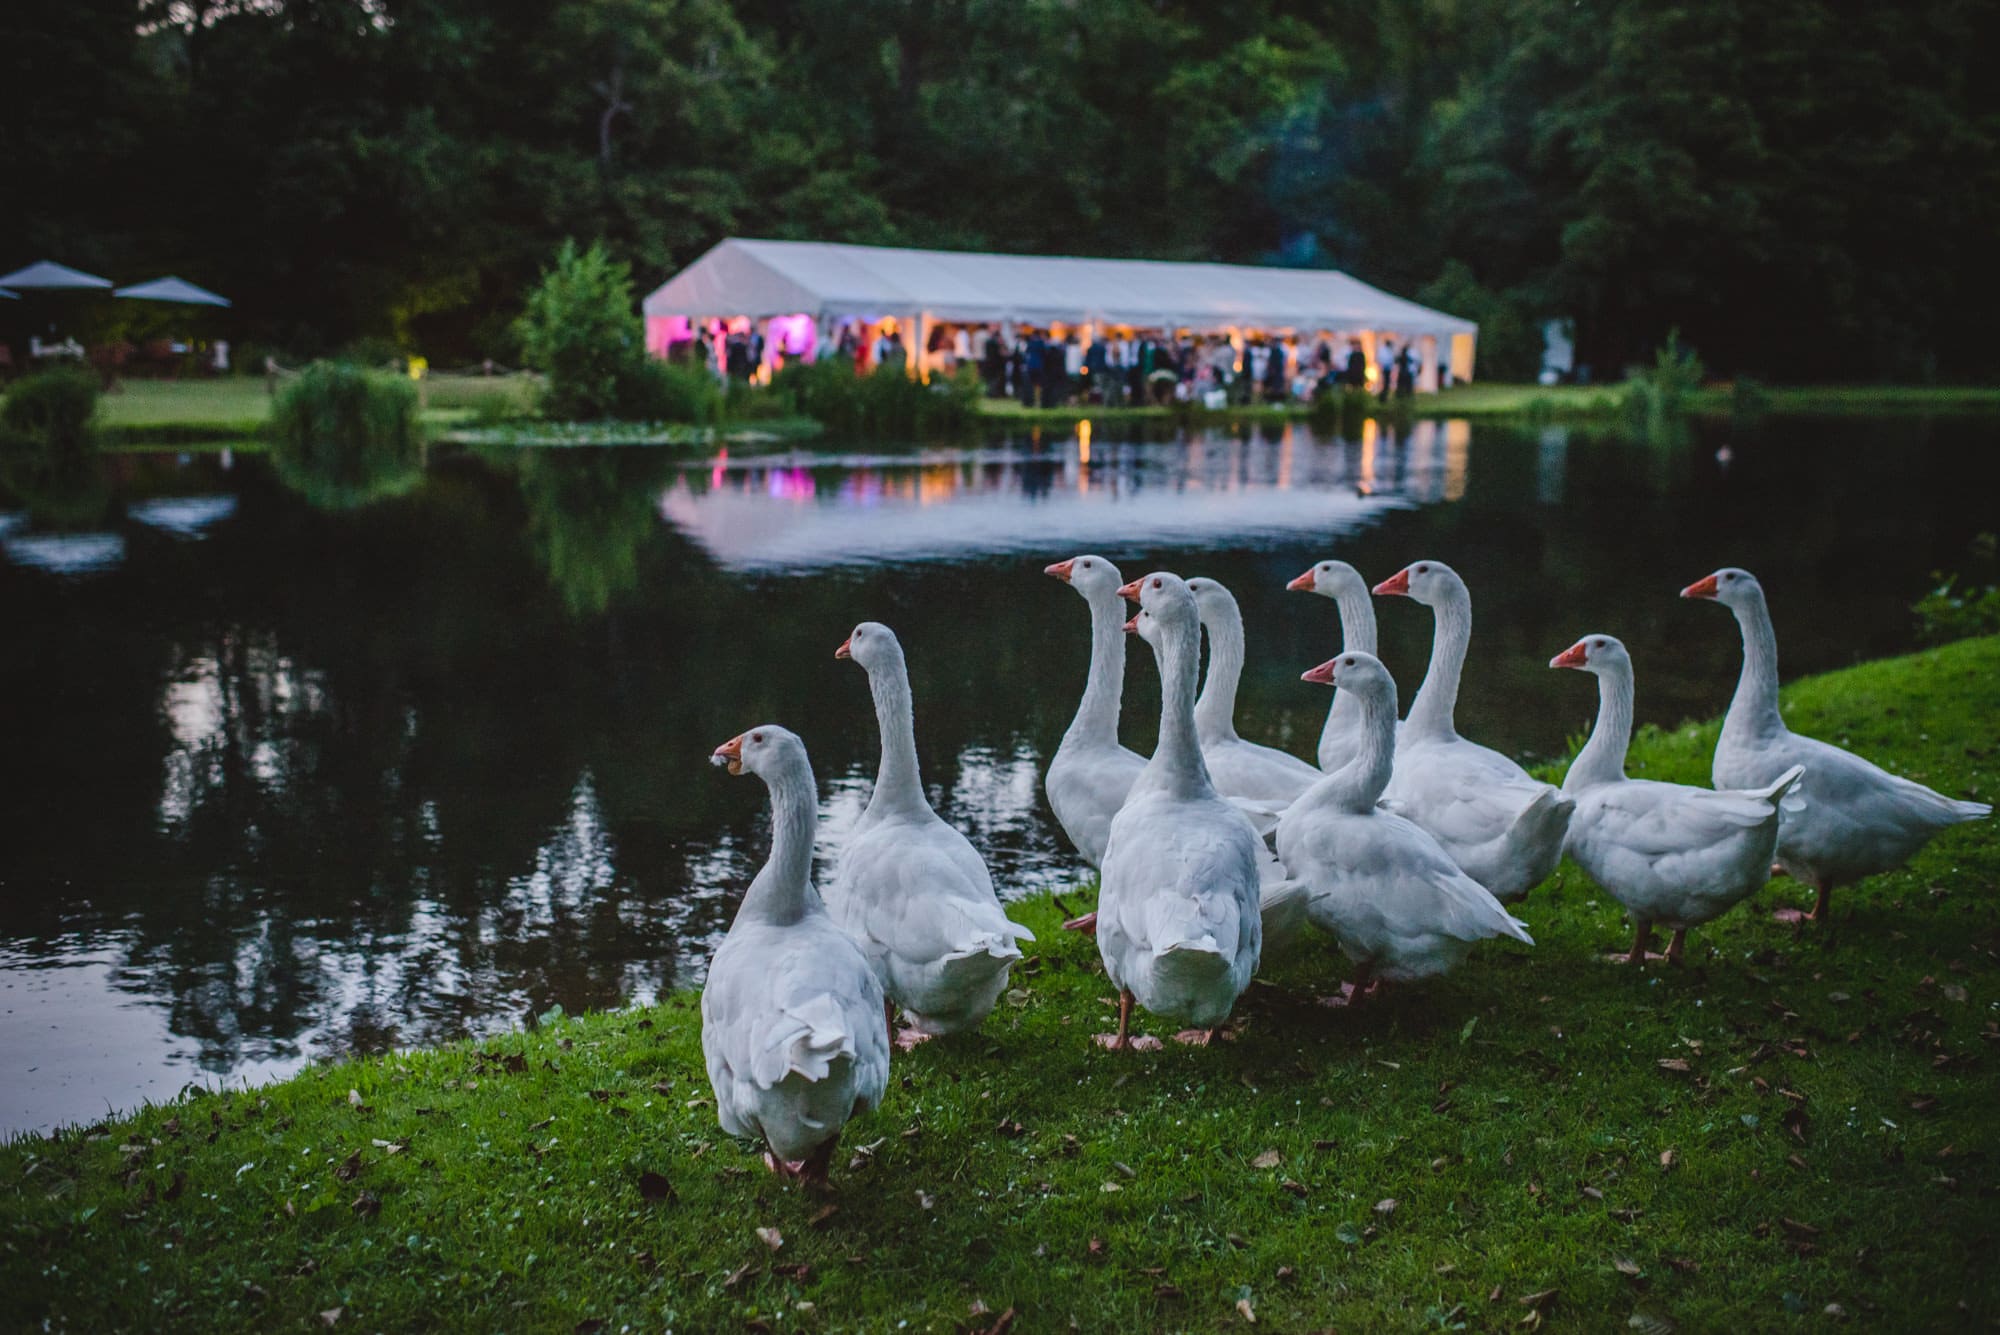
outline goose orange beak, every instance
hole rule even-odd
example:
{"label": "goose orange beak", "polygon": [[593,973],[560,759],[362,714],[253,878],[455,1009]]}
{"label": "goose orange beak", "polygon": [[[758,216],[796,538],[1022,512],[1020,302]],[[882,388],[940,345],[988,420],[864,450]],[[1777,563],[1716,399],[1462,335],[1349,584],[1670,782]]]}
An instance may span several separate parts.
{"label": "goose orange beak", "polygon": [[1143,581],[1143,577],[1129,582],[1117,590],[1119,597],[1135,602],[1139,601],[1141,588]]}
{"label": "goose orange beak", "polygon": [[1287,591],[1314,591],[1316,587],[1313,569],[1308,568],[1305,572],[1291,580],[1286,586]]}
{"label": "goose orange beak", "polygon": [[834,657],[838,659],[851,659],[851,635],[835,650]]}
{"label": "goose orange beak", "polygon": [[1716,576],[1712,574],[1682,589],[1680,596],[1684,598],[1713,599],[1718,595],[1718,582]]}
{"label": "goose orange beak", "polygon": [[726,764],[729,774],[741,776],[742,771],[742,755],[743,735],[738,735],[715,749],[711,757],[712,762]]}
{"label": "goose orange beak", "polygon": [[1139,620],[1139,616],[1136,613],[1132,618],[1125,622],[1122,628],[1126,633],[1137,633]]}
{"label": "goose orange beak", "polygon": [[1379,596],[1408,596],[1410,591],[1410,579],[1409,568],[1407,567],[1373,587],[1372,593]]}
{"label": "goose orange beak", "polygon": [[1571,668],[1580,669],[1586,667],[1587,657],[1585,643],[1581,640],[1550,660],[1549,668]]}
{"label": "goose orange beak", "polygon": [[1073,559],[1049,565],[1045,568],[1044,573],[1066,583],[1070,582],[1074,563]]}
{"label": "goose orange beak", "polygon": [[1329,685],[1333,684],[1335,664],[1337,660],[1330,660],[1307,670],[1301,676],[1301,680],[1312,683]]}

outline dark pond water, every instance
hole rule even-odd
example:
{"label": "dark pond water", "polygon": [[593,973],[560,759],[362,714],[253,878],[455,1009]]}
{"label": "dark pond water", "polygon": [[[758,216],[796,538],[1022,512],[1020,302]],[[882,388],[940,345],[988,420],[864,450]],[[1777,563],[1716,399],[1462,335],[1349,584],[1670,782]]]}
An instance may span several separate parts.
{"label": "dark pond water", "polygon": [[[1309,753],[1328,697],[1295,678],[1338,647],[1332,604],[1282,589],[1312,559],[1338,554],[1378,579],[1420,555],[1453,562],[1473,586],[1477,627],[1460,718],[1467,733],[1526,757],[1555,753],[1590,717],[1592,693],[1543,665],[1582,631],[1619,633],[1637,656],[1642,717],[1666,723],[1719,711],[1734,679],[1737,640],[1726,616],[1676,601],[1679,586],[1725,562],[1755,568],[1772,592],[1789,675],[1910,647],[1909,601],[1996,519],[1995,422],[1773,421],[1750,433],[1705,427],[1679,446],[1647,445],[1565,428],[1531,431],[1446,424],[1325,441],[1300,428],[1151,440],[1024,435],[965,449],[680,459],[650,450],[434,454],[421,471],[316,481],[247,457],[120,456],[87,496],[0,500],[0,724],[12,780],[0,809],[0,1129],[41,1128],[172,1095],[187,1082],[266,1078],[320,1054],[414,1044],[518,1023],[545,1008],[607,1007],[695,981],[765,843],[761,788],[710,769],[709,749],[751,723],[782,721],[805,736],[823,785],[828,849],[864,801],[876,744],[863,674],[831,653],[857,619],[896,626],[912,660],[925,777],[943,811],[969,831],[1009,893],[1069,881],[1079,872],[1042,806],[1039,775],[1072,710],[1088,656],[1083,603],[1038,571],[1078,551],[1221,578],[1242,600],[1253,646],[1240,717],[1244,733]],[[1428,653],[1429,615],[1399,602],[1382,608],[1384,655],[1409,692]],[[1128,739],[1149,745],[1157,696],[1149,655],[1133,656]]]}

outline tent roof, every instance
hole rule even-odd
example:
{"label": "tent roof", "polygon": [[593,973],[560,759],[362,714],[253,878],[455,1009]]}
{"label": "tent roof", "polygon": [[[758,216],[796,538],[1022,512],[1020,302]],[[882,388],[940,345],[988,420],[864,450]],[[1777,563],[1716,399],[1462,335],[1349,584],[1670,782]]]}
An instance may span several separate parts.
{"label": "tent roof", "polygon": [[732,238],[721,242],[644,299],[647,316],[765,316],[803,312],[834,317],[927,313],[944,320],[1102,323],[1206,329],[1239,326],[1309,330],[1376,330],[1409,335],[1475,333],[1477,324],[1395,297],[1339,271],[1177,262],[1030,256]]}
{"label": "tent roof", "polygon": [[0,277],[0,287],[18,290],[41,289],[108,288],[113,286],[110,281],[48,260],[42,260]]}
{"label": "tent roof", "polygon": [[177,277],[169,276],[140,284],[119,288],[113,293],[117,298],[140,299],[186,304],[195,304],[227,307],[232,304],[228,299]]}

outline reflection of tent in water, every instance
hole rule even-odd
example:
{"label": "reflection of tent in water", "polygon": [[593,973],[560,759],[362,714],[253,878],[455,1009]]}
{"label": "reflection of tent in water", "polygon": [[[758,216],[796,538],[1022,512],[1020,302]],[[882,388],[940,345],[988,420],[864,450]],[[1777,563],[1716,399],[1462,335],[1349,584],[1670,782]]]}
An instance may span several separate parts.
{"label": "reflection of tent in water", "polygon": [[814,457],[794,464],[782,458],[717,463],[700,489],[685,475],[661,498],[661,513],[727,567],[740,570],[813,568],[912,559],[960,559],[995,553],[1199,545],[1207,542],[1352,532],[1417,501],[1453,497],[1463,485],[1463,424],[1420,423],[1403,446],[1379,442],[1371,429],[1361,442],[1314,443],[1302,433],[1277,443],[1220,439],[1180,445],[1098,445],[1095,467],[1084,462],[1078,443],[1050,456],[992,451],[940,452],[916,458]]}
{"label": "reflection of tent in water", "polygon": [[19,533],[10,531],[0,537],[0,548],[16,564],[60,574],[85,574],[107,570],[122,562],[125,552],[124,538],[116,533],[91,532],[79,533]]}
{"label": "reflection of tent in water", "polygon": [[198,537],[210,526],[235,514],[239,499],[233,495],[167,496],[127,506],[127,514],[135,521],[161,531],[184,537]]}

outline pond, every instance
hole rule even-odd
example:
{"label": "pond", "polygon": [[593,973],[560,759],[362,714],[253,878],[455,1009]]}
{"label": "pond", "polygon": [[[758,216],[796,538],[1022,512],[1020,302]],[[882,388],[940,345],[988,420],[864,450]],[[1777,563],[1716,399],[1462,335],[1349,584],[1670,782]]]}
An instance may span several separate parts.
{"label": "pond", "polygon": [[[1084,872],[1047,815],[1039,778],[1081,691],[1088,648],[1082,600],[1039,572],[1046,562],[1094,550],[1136,575],[1159,566],[1221,578],[1242,601],[1252,648],[1238,719],[1243,733],[1309,755],[1329,697],[1296,677],[1338,648],[1332,603],[1283,590],[1312,560],[1336,554],[1378,580],[1418,556],[1452,562],[1472,585],[1476,628],[1459,721],[1468,734],[1527,759],[1559,754],[1595,708],[1588,683],[1547,671],[1546,660],[1586,630],[1622,635],[1637,659],[1641,720],[1669,723],[1719,712],[1733,684],[1738,640],[1726,615],[1676,601],[1680,586],[1724,563],[1752,567],[1771,590],[1788,677],[1914,646],[1909,603],[1995,519],[2000,461],[1990,420],[1776,420],[1752,428],[1706,423],[1677,445],[1646,444],[1588,430],[1431,423],[1322,440],[1302,426],[1147,437],[1099,428],[994,436],[969,447],[686,456],[655,450],[435,451],[416,472],[322,488],[259,457],[115,455],[94,492],[48,520],[32,495],[0,499],[0,709],[12,772],[0,833],[0,1130],[87,1121],[195,1083],[258,1081],[316,1057],[517,1026],[547,1008],[608,1007],[695,983],[765,845],[762,787],[710,769],[709,749],[750,724],[781,721],[804,735],[822,784],[826,851],[865,801],[877,745],[863,674],[831,654],[858,619],[895,626],[911,658],[924,776],[941,810],[986,851],[1006,894],[1074,882]],[[1384,655],[1409,697],[1428,654],[1429,614],[1397,601],[1380,607]],[[1149,747],[1158,695],[1149,653],[1129,665],[1127,741]]]}

